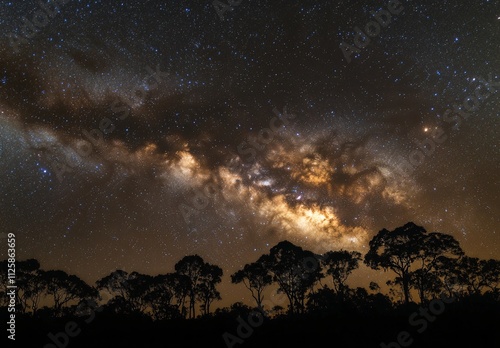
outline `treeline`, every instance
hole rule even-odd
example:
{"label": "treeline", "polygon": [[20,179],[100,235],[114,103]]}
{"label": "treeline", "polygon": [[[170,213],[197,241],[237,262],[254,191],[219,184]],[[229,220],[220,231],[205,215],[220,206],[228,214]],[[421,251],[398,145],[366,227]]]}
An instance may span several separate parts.
{"label": "treeline", "polygon": [[[368,310],[390,310],[399,305],[409,305],[412,301],[425,304],[443,294],[460,300],[473,296],[483,296],[492,301],[500,301],[500,260],[484,260],[466,256],[457,241],[450,235],[437,232],[429,233],[422,227],[410,222],[391,231],[383,229],[369,242],[369,250],[364,257],[357,251],[330,251],[320,255],[284,240],[271,248],[269,252],[231,275],[232,284],[243,283],[255,301],[255,307],[270,315],[290,315],[330,311],[347,304]],[[192,318],[211,315],[211,305],[222,297],[216,286],[222,281],[223,272],[220,267],[206,262],[199,255],[190,255],[183,258],[175,264],[175,272],[153,276],[139,273],[117,270],[98,280],[92,287],[78,277],[59,270],[42,270],[38,261],[33,259],[16,262],[17,311],[34,317],[74,315],[83,315],[99,303],[100,309],[112,313],[127,315],[132,314],[150,316],[153,320]],[[359,267],[361,261],[373,269],[393,272],[396,277],[386,283],[389,292],[384,294],[377,283],[371,281],[369,289],[349,287],[347,283],[350,274]],[[7,264],[7,260],[0,262],[0,306],[6,306]],[[228,308],[217,309],[214,315],[248,312],[252,308],[241,303],[236,303]],[[264,290],[274,288],[281,297],[279,301],[274,298],[264,298]],[[52,305],[40,308],[42,303]]]}

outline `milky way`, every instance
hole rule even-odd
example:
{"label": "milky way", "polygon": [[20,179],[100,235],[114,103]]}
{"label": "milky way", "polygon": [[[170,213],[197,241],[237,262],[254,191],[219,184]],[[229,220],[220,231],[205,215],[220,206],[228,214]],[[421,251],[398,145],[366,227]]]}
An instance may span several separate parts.
{"label": "milky way", "polygon": [[[0,3],[0,28],[4,34],[0,56],[0,195],[2,230],[17,231],[19,258],[37,257],[44,268],[61,268],[92,282],[116,267],[153,274],[170,271],[182,256],[196,253],[222,267],[226,276],[285,238],[317,253],[341,248],[365,252],[370,238],[382,228],[392,229],[411,220],[427,229],[455,235],[469,255],[487,258],[500,257],[498,179],[499,166],[498,125],[500,98],[500,5],[492,1],[373,2],[369,1],[242,1],[221,17],[211,1],[182,1],[169,4],[157,0],[112,2],[63,0],[56,11],[52,2],[25,1]],[[225,284],[227,294],[237,290]]]}

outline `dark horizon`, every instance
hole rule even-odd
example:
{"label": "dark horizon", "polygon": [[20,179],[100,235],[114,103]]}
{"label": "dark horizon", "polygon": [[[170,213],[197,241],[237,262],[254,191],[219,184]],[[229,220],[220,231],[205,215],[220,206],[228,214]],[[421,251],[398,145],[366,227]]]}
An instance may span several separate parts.
{"label": "dark horizon", "polygon": [[[218,289],[223,273],[222,268],[205,261],[200,255],[187,255],[176,263],[174,272],[155,276],[117,270],[98,280],[94,286],[87,284],[77,277],[58,270],[44,270],[37,260],[15,261],[12,253],[8,260],[0,261],[1,299],[0,307],[9,313],[9,339],[16,340],[16,325],[57,329],[65,321],[64,330],[48,333],[46,338],[34,336],[17,339],[22,342],[48,341],[44,348],[65,347],[71,342],[85,346],[85,341],[105,340],[106,330],[121,330],[127,325],[139,326],[151,332],[148,339],[141,338],[141,343],[166,339],[159,333],[166,329],[176,331],[169,341],[192,345],[201,339],[220,346],[224,343],[229,348],[262,340],[262,332],[268,332],[266,341],[274,339],[269,329],[281,330],[299,324],[299,330],[317,330],[316,326],[341,319],[343,324],[377,317],[379,322],[368,324],[374,335],[360,340],[371,345],[381,338],[380,347],[405,347],[421,340],[434,340],[439,337],[429,327],[446,331],[456,327],[456,314],[467,313],[467,321],[479,322],[473,317],[481,313],[481,326],[494,341],[500,338],[493,335],[500,308],[500,260],[480,260],[466,255],[455,238],[447,234],[427,231],[421,226],[409,222],[391,231],[382,228],[370,241],[370,248],[365,255],[355,251],[340,250],[317,254],[285,240],[273,246],[268,252],[229,276],[233,284],[243,283],[255,302],[249,306],[239,301],[225,307],[215,306],[224,296]],[[352,287],[348,280],[361,263],[396,277],[386,283],[388,291],[384,291],[378,283],[371,281],[368,288]],[[202,336],[182,339],[182,331],[189,330],[209,330]],[[130,344],[139,338],[129,333],[121,333],[120,338]],[[394,336],[394,330],[404,325],[404,317],[408,317],[407,330],[402,330]],[[445,340],[462,342],[461,333]],[[396,326],[388,330],[382,321],[391,322]],[[15,243],[15,234],[8,233],[9,243]],[[272,297],[264,291],[275,285]],[[288,333],[286,340],[293,342],[294,334]],[[14,261],[15,272],[9,271]],[[342,335],[336,338],[346,340],[347,336]],[[15,289],[2,284],[17,285]]]}
{"label": "dark horizon", "polygon": [[[230,307],[223,304],[232,300],[225,299],[226,292],[222,290],[227,288],[222,281],[224,278],[229,279],[229,286],[238,286],[241,282],[245,283],[244,293],[241,293],[243,300],[229,302],[231,306],[238,302],[251,307],[261,307],[260,303],[254,303],[256,299],[254,293],[248,294],[249,285],[243,281],[245,277],[243,271],[248,266],[261,262],[260,260],[266,255],[271,255],[276,248],[284,248],[281,250],[298,250],[304,254],[287,266],[289,268],[300,267],[299,274],[307,274],[319,269],[322,275],[312,283],[315,289],[327,288],[339,292],[338,284],[334,275],[327,273],[328,267],[346,267],[347,265],[338,262],[346,262],[351,259],[352,264],[347,268],[341,271],[346,275],[342,282],[346,288],[350,291],[360,288],[368,289],[375,293],[382,294],[395,305],[403,303],[403,299],[404,292],[399,293],[400,299],[395,295],[394,290],[398,287],[397,283],[388,284],[394,281],[394,274],[390,272],[392,266],[383,266],[377,269],[372,263],[373,255],[377,252],[377,247],[371,243],[376,243],[377,238],[385,233],[389,236],[397,233],[401,233],[409,238],[417,238],[414,242],[403,240],[406,250],[414,250],[415,256],[414,260],[408,264],[410,272],[414,272],[422,267],[416,261],[420,259],[424,262],[430,262],[426,258],[432,256],[430,263],[425,269],[429,276],[434,273],[440,277],[447,273],[460,272],[468,272],[474,270],[480,271],[482,267],[487,267],[479,265],[483,262],[492,262],[493,268],[486,272],[497,269],[496,278],[485,280],[494,275],[478,275],[470,274],[468,277],[472,278],[478,276],[483,280],[480,281],[478,289],[463,288],[459,291],[466,291],[469,295],[474,294],[482,294],[489,290],[494,291],[495,287],[499,291],[498,284],[498,274],[500,274],[500,260],[488,259],[479,259],[464,252],[459,243],[453,236],[444,233],[427,231],[423,226],[416,225],[412,221],[391,231],[383,229],[370,241],[370,250],[365,254],[355,251],[351,251],[342,249],[338,250],[330,250],[322,254],[319,254],[305,249],[286,240],[281,241],[270,249],[270,254],[265,254],[247,264],[243,267],[230,273],[204,259],[202,255],[186,255],[182,259],[177,261],[174,267],[168,273],[164,272],[160,274],[152,274],[137,272],[137,270],[127,270],[118,268],[104,275],[95,281],[90,283],[83,280],[89,288],[93,288],[97,292],[93,295],[88,294],[89,298],[99,297],[104,294],[105,298],[96,298],[95,300],[99,302],[100,306],[104,306],[115,296],[117,296],[116,290],[111,290],[106,288],[102,283],[108,278],[114,279],[123,275],[127,277],[135,273],[139,276],[145,277],[144,281],[151,282],[155,279],[166,274],[177,274],[177,268],[182,261],[189,258],[196,258],[210,267],[215,266],[221,272],[217,277],[218,280],[213,285],[217,292],[224,296],[221,298],[214,298],[211,303],[212,309],[220,309]],[[45,283],[50,284],[50,280],[44,280],[44,275],[48,270],[52,271],[35,259],[29,259],[25,260],[15,259],[20,266],[21,272],[21,278],[24,271],[30,277],[29,272],[36,272],[31,275],[41,278],[35,283]],[[374,279],[366,279],[370,283],[365,286],[353,286],[352,281],[353,276],[359,269],[363,265],[379,273],[378,280]],[[262,290],[262,296],[267,298],[271,294],[271,298],[280,297],[280,306],[287,308],[283,296],[278,294],[284,289],[279,283],[275,283],[269,278],[269,283],[265,285],[266,291]],[[408,291],[409,301],[415,303],[426,303],[419,292],[418,287],[412,279]],[[453,266],[444,264],[439,267],[434,263],[442,257],[457,261],[464,259],[465,264]],[[36,307],[39,308],[45,303],[37,295],[37,302],[41,301]],[[304,262],[300,262],[300,259],[309,260],[308,267]],[[47,292],[42,299],[46,300],[50,297]],[[468,265],[472,261],[478,263],[476,266]],[[328,257],[332,257],[336,255],[332,261],[326,261]],[[15,235],[9,232],[9,236],[15,240]],[[395,240],[388,239],[388,243],[394,243]],[[128,283],[127,278],[123,278],[126,285]],[[290,299],[288,299],[288,308],[290,308]],[[75,273],[65,272],[70,276]],[[20,292],[27,291],[21,287]],[[382,248],[385,244],[381,244],[378,248]],[[2,260],[3,263],[7,264],[7,260]],[[427,254],[431,255],[426,257],[421,256]],[[395,253],[395,257],[402,256]],[[66,271],[58,267],[57,270]],[[459,281],[467,283],[465,279]],[[87,297],[80,297],[81,301]],[[377,290],[371,289],[374,285]],[[40,275],[35,274],[40,270]],[[456,292],[458,297],[461,292]],[[464,269],[459,271],[460,266]],[[71,301],[73,305],[78,304]],[[33,266],[28,266],[29,262]],[[3,277],[7,278],[7,273]],[[269,298],[265,300],[269,303]],[[381,283],[380,280],[386,280]],[[340,255],[344,255],[339,259]],[[28,311],[28,307],[24,310]]]}
{"label": "dark horizon", "polygon": [[[57,269],[62,270],[69,274],[75,274],[89,285],[94,286],[96,281],[116,270],[123,270],[129,273],[136,272],[153,276],[174,271],[174,266],[176,261],[169,265],[160,266],[158,271],[152,273],[149,269],[133,268],[133,265],[126,267],[113,267],[94,278],[86,277],[87,272],[80,270],[75,270],[70,267],[56,263],[51,265],[36,257],[29,257],[17,254],[17,260],[22,261],[30,259],[35,259],[40,261],[41,269]],[[247,305],[251,305],[253,300],[242,284],[231,284],[229,275],[232,274],[242,267],[244,263],[240,266],[235,265],[231,268],[223,268],[224,272],[220,286],[223,292],[226,292],[228,296],[223,297],[222,301],[219,301],[214,304],[214,308],[219,308],[226,307],[236,302],[242,302]],[[368,288],[370,281],[379,282],[382,290],[387,290],[386,281],[391,279],[390,275],[386,273],[382,273],[371,269],[362,262],[359,266],[350,276],[349,282],[353,288],[360,287]],[[192,253],[200,255],[206,262],[214,263],[209,253],[202,254],[200,253]],[[471,254],[462,246],[466,255],[470,257],[475,257],[481,259],[489,259],[489,257],[484,258],[477,255]],[[312,251],[320,254],[331,250],[325,249],[320,252],[313,250]],[[253,259],[247,261],[250,262],[256,261]],[[346,250],[361,251],[353,249]],[[272,244],[267,251],[272,247]]]}

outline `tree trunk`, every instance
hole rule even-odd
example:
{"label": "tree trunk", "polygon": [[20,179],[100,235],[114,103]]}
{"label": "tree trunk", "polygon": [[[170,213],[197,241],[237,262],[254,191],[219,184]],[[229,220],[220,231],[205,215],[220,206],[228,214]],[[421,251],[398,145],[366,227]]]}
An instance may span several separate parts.
{"label": "tree trunk", "polygon": [[404,297],[405,305],[408,306],[409,304],[409,282],[407,274],[403,274],[402,278],[403,288]]}
{"label": "tree trunk", "polygon": [[258,290],[257,297],[257,308],[262,308],[262,296],[260,292]]}
{"label": "tree trunk", "polygon": [[[423,305],[424,304],[427,302],[425,295],[425,290],[423,284],[420,284],[419,289],[419,293],[420,301]],[[422,283],[422,280],[421,281]]]}
{"label": "tree trunk", "polygon": [[286,294],[289,301],[289,310],[290,314],[294,315],[294,302],[293,297],[288,294]]}

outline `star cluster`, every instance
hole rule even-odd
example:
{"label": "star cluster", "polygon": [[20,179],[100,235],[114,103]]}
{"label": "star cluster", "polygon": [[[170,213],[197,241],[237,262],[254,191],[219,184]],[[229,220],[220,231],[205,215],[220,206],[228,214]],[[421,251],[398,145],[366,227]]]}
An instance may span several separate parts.
{"label": "star cluster", "polygon": [[[500,8],[494,1],[475,0],[471,2],[433,1],[422,3],[400,1],[401,13],[348,62],[340,44],[354,45],[356,30],[374,19],[370,12],[387,9],[387,1],[243,1],[221,19],[211,1],[60,1],[59,9],[45,18],[37,15],[45,2],[25,1],[0,3],[0,28],[5,34],[0,52],[0,213],[3,229],[17,231],[19,255],[38,258],[45,267],[63,268],[91,282],[119,266],[152,274],[168,271],[184,255],[197,253],[224,268],[226,275],[258,257],[283,238],[318,252],[343,248],[365,252],[370,238],[383,227],[390,229],[411,221],[432,230],[453,234],[468,253],[484,258],[499,257],[498,154]],[[492,94],[456,124],[462,108],[455,109],[482,84]],[[27,22],[38,24],[27,38]],[[436,142],[436,132],[446,135],[446,141]],[[415,165],[415,150],[424,154]],[[458,111],[453,119],[448,109]]]}

